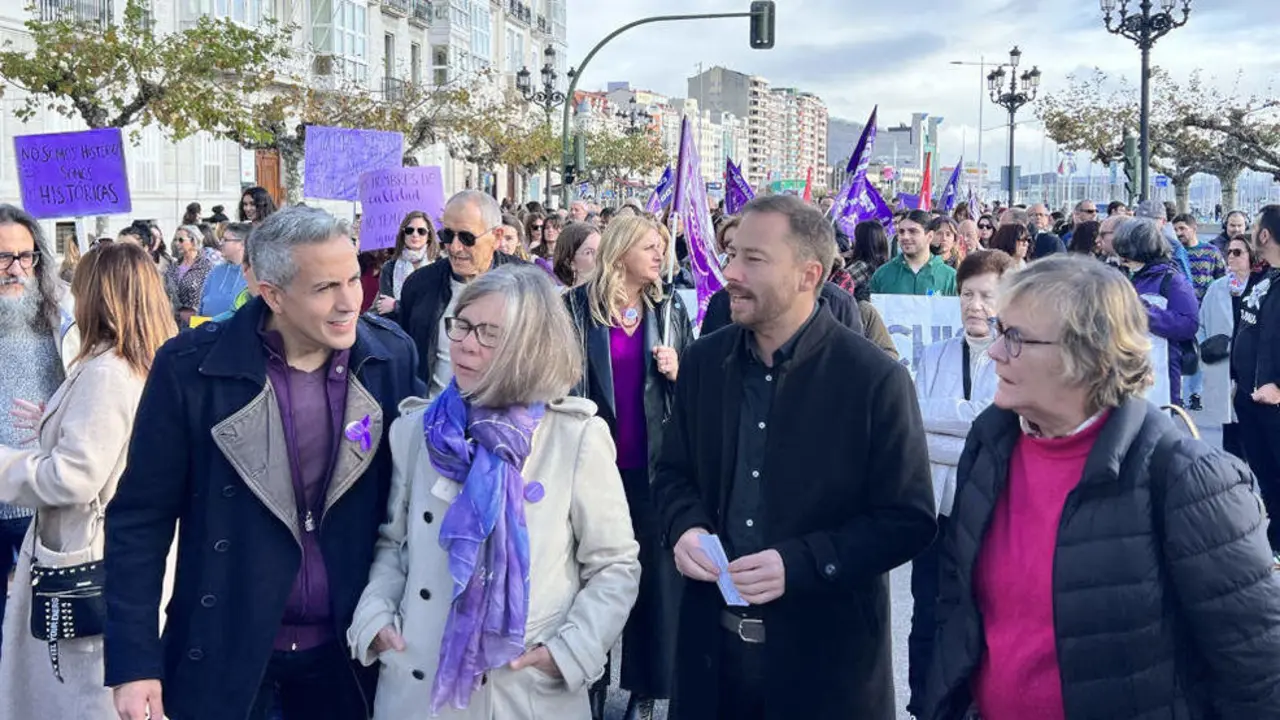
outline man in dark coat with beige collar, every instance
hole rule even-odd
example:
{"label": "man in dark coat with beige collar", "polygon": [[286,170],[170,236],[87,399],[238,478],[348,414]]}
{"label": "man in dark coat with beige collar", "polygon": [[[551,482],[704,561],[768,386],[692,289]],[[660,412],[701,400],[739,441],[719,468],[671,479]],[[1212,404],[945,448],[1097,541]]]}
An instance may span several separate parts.
{"label": "man in dark coat with beige collar", "polygon": [[[909,373],[875,346],[816,308],[816,296],[836,251],[832,230],[820,212],[789,196],[765,196],[748,204],[725,270],[734,325],[700,339],[685,353],[653,492],[678,568],[687,579],[682,607],[672,720],[835,718],[891,720],[895,717],[887,573],[926,548],[935,533],[934,502],[923,427]],[[702,548],[709,532],[718,535],[729,561],[726,574],[748,605],[728,607],[717,586],[717,568]]]}
{"label": "man in dark coat with beige collar", "polygon": [[[384,434],[403,398],[422,393],[412,341],[390,322],[360,318],[360,269],[347,225],[319,209],[298,207],[279,211],[254,229],[247,246],[260,294],[228,320],[179,335],[158,352],[140,403],[127,468],[107,512],[105,674],[122,720],[167,717],[173,720],[366,720],[371,706],[375,674],[354,664],[342,638],[367,581],[379,524],[385,519],[392,463]],[[176,576],[163,637],[157,631],[161,584],[176,522],[178,529]]]}

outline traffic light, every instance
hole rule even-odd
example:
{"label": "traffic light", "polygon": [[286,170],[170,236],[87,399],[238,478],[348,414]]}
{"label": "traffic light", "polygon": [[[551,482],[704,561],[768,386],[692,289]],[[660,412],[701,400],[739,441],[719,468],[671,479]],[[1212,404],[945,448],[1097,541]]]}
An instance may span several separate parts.
{"label": "traffic light", "polygon": [[774,47],[775,35],[775,3],[771,0],[758,0],[752,2],[750,8],[750,45],[752,49],[770,49]]}
{"label": "traffic light", "polygon": [[1125,187],[1127,195],[1127,203],[1132,204],[1140,195],[1139,189],[1140,177],[1140,161],[1136,138],[1132,136],[1126,136],[1124,140],[1123,156],[1125,180]]}

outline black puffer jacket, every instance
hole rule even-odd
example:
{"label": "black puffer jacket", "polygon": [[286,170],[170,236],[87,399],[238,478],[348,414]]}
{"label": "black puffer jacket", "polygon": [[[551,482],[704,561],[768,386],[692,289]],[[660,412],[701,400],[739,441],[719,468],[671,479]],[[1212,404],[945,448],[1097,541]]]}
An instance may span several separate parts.
{"label": "black puffer jacket", "polygon": [[[1177,433],[1171,420],[1147,401],[1132,399],[1113,411],[1090,454],[1080,484],[1068,496],[1059,526],[1053,573],[1056,640],[1067,720],[1280,719],[1280,576],[1274,574],[1260,501],[1252,489],[1253,477],[1241,462]],[[937,637],[924,719],[949,720],[963,718],[973,702],[970,685],[985,650],[982,616],[975,600],[974,567],[997,500],[1006,484],[1009,464],[1021,428],[1016,414],[992,406],[975,421],[958,467],[960,487],[943,549]]]}

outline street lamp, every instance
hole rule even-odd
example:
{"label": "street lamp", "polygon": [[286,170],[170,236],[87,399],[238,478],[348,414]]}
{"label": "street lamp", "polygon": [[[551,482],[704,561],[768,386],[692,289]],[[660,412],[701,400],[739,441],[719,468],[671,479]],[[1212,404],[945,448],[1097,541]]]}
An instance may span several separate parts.
{"label": "street lamp", "polygon": [[964,61],[951,61],[950,65],[963,66],[979,66],[979,101],[977,153],[977,162],[979,181],[979,195],[983,190],[982,184],[983,172],[982,158],[983,140],[983,112],[986,88],[986,67],[992,66],[997,67],[1005,67],[1006,63],[985,63],[985,56],[980,56],[980,62]]}
{"label": "street lamp", "polygon": [[1015,46],[1010,53],[1007,93],[1005,89],[1006,68],[1003,64],[987,75],[988,88],[992,102],[1005,108],[1008,112],[1009,157],[1008,162],[1008,200],[1010,208],[1015,204],[1014,152],[1015,120],[1017,110],[1035,99],[1040,82],[1041,74],[1037,66],[1029,71],[1025,71],[1019,76],[1016,72],[1021,59],[1022,52]]}
{"label": "street lamp", "polygon": [[[516,86],[525,101],[543,109],[546,116],[546,122],[549,133],[551,128],[551,112],[565,102],[566,95],[556,89],[558,75],[555,70],[556,51],[549,45],[544,52],[545,63],[541,70],[542,88],[537,90],[532,86],[531,73],[525,66],[516,75]],[[547,206],[551,204],[551,175],[552,157],[547,157],[546,184],[544,195]]]}
{"label": "street lamp", "polygon": [[[620,110],[616,113],[616,117],[628,121],[628,126],[625,132],[629,135],[634,135],[639,132],[643,132],[653,118],[651,114],[638,106],[636,98],[632,96],[627,105],[626,109]],[[644,126],[639,125],[639,121],[644,121]]]}
{"label": "street lamp", "polygon": [[1129,0],[1119,0],[1117,23],[1113,23],[1113,13],[1117,11],[1116,0],[1100,0],[1106,28],[1110,33],[1123,36],[1135,42],[1141,50],[1141,94],[1139,138],[1140,146],[1140,200],[1148,199],[1148,189],[1150,158],[1149,129],[1150,103],[1150,51],[1158,39],[1173,30],[1186,24],[1189,19],[1191,0],[1182,0],[1182,16],[1180,20],[1173,17],[1178,0],[1160,0],[1161,10],[1155,13],[1152,0],[1139,0],[1136,14],[1129,13]]}

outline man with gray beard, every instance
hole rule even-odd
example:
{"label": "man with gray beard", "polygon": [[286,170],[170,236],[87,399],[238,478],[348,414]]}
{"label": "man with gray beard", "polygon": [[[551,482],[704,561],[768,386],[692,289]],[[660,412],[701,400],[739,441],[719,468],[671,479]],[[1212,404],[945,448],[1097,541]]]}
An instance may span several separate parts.
{"label": "man with gray beard", "polygon": [[[66,366],[79,352],[79,332],[75,327],[70,294],[65,284],[57,277],[58,267],[46,244],[41,228],[29,214],[13,205],[0,204],[0,443],[17,448],[31,446],[36,436],[36,427],[46,402],[66,377]],[[17,551],[30,552],[29,544],[24,542],[33,512],[28,509],[0,503],[0,618],[4,614],[7,585]]]}

